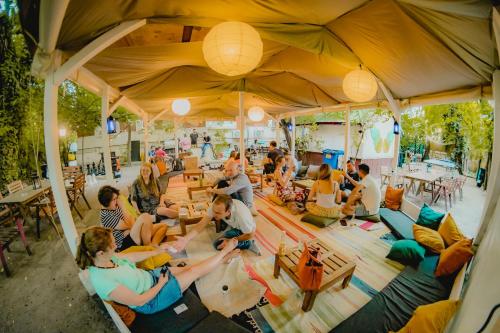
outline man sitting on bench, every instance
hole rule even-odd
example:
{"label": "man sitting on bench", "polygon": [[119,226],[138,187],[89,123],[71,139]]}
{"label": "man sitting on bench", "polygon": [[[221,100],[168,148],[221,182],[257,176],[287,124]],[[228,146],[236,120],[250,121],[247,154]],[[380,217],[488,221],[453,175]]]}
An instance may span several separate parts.
{"label": "man sitting on bench", "polygon": [[355,214],[355,216],[360,217],[369,216],[378,214],[380,205],[381,195],[380,189],[375,179],[369,174],[370,170],[369,166],[365,164],[360,164],[358,168],[361,181],[356,181],[345,172],[343,172],[344,177],[355,186],[348,198],[346,203],[342,209],[342,214],[349,216]]}
{"label": "man sitting on bench", "polygon": [[232,239],[238,239],[237,249],[248,249],[260,256],[260,250],[253,239],[256,228],[256,224],[248,207],[242,202],[238,200],[234,200],[228,195],[222,194],[217,196],[212,205],[208,208],[206,216],[194,226],[192,230],[182,237],[178,236],[173,246],[178,252],[184,250],[189,241],[195,237],[208,225],[210,221],[215,220],[221,224],[223,231],[226,225],[230,225],[231,229],[225,232],[223,236],[214,241],[214,247],[218,250],[223,250]]}
{"label": "man sitting on bench", "polygon": [[212,193],[216,195],[224,194],[229,195],[234,199],[242,201],[250,210],[253,216],[259,215],[254,207],[253,196],[253,191],[251,183],[247,175],[240,172],[238,163],[234,161],[229,161],[225,167],[225,177],[216,181],[216,187],[206,189],[207,193]]}

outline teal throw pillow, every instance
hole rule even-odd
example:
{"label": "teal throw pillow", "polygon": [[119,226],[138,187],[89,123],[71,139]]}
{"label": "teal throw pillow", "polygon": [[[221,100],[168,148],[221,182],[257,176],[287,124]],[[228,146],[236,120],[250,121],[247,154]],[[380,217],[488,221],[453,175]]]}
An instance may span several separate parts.
{"label": "teal throw pillow", "polygon": [[424,204],[421,210],[418,218],[416,222],[416,224],[435,230],[437,230],[441,222],[445,215],[444,213],[440,213],[435,211],[426,204]]}
{"label": "teal throw pillow", "polygon": [[389,253],[386,258],[394,260],[406,265],[415,265],[424,259],[425,253],[425,248],[421,246],[414,240],[397,240],[393,245]]}

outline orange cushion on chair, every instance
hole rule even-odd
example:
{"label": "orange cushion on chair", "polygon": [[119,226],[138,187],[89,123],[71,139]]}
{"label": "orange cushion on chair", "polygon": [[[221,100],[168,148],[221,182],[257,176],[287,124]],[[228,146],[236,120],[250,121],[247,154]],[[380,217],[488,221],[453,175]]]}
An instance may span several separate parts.
{"label": "orange cushion on chair", "polygon": [[438,265],[435,272],[435,276],[444,276],[452,274],[458,270],[471,259],[473,255],[472,246],[472,239],[462,239],[441,252]]}
{"label": "orange cushion on chair", "polygon": [[401,206],[402,201],[404,193],[404,188],[399,189],[388,186],[386,190],[385,199],[385,204],[386,208],[388,208],[392,210],[398,210]]}

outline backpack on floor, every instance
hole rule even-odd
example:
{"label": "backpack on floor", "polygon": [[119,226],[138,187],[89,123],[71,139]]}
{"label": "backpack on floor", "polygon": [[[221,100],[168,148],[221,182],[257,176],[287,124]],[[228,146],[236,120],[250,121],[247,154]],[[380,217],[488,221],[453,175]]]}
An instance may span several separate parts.
{"label": "backpack on floor", "polygon": [[182,161],[178,158],[174,160],[173,165],[173,171],[181,171],[183,170]]}

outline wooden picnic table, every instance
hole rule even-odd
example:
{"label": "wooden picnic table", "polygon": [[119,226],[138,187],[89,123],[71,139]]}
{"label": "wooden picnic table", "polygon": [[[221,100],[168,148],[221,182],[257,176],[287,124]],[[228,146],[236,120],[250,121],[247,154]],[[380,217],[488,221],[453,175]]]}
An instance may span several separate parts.
{"label": "wooden picnic table", "polygon": [[[390,172],[390,171],[382,173],[381,174],[382,179],[390,179],[393,177],[401,176],[410,181],[406,185],[406,189],[409,190],[413,189],[415,192],[415,196],[420,194],[423,198],[423,193],[426,192],[431,193],[431,199],[430,204],[434,203],[434,199],[436,194],[436,183],[442,179],[446,174],[446,172],[434,171],[434,170],[429,172],[423,171],[415,171],[411,172],[406,170],[401,170],[399,169],[395,172]],[[418,187],[416,187],[416,182],[418,182]]]}

